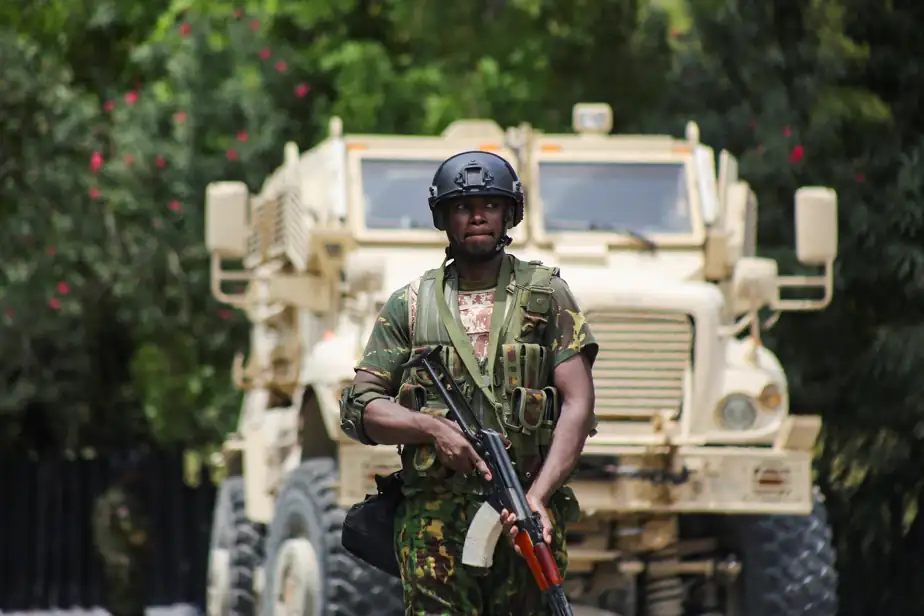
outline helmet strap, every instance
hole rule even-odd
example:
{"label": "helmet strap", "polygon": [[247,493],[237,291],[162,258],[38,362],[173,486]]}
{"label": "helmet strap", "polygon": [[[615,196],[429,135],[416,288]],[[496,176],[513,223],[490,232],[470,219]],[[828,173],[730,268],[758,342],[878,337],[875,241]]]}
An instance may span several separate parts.
{"label": "helmet strap", "polygon": [[498,243],[496,244],[495,248],[495,252],[499,252],[501,251],[512,243],[512,238],[508,236],[505,232]]}

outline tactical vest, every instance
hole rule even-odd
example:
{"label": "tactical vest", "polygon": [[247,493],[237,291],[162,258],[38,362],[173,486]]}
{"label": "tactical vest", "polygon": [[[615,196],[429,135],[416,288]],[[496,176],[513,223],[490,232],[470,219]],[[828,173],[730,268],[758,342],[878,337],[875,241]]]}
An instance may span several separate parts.
{"label": "tactical vest", "polygon": [[[451,340],[438,309],[435,288],[438,269],[429,270],[408,288],[409,322],[414,324],[411,336],[413,355],[437,345],[443,345],[443,362],[485,427],[497,430],[510,441],[509,452],[520,479],[527,488],[539,470],[560,412],[560,402],[557,390],[552,386],[553,352],[543,341],[550,316],[552,289],[551,280],[560,270],[534,262],[523,262],[508,254],[512,264],[511,283],[506,287],[507,297],[503,326],[498,336],[492,379],[496,409],[478,392]],[[483,494],[483,484],[474,473],[467,475],[453,472],[442,465],[432,445],[408,445],[402,449],[403,476],[407,491],[448,492],[463,494]],[[405,371],[397,398],[400,404],[413,410],[445,417],[449,410],[423,368],[412,368]],[[444,291],[446,301],[458,328],[462,329],[458,305],[458,279],[453,270],[447,270]],[[481,373],[475,376],[486,382],[487,357],[478,361]],[[416,305],[416,319],[410,319]]]}

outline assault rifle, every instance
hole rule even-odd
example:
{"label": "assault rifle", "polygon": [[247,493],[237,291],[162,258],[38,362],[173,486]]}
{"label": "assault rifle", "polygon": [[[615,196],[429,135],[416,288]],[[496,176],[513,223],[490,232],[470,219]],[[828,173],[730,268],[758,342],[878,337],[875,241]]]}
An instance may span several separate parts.
{"label": "assault rifle", "polygon": [[[556,616],[573,616],[573,611],[563,589],[563,580],[549,545],[545,543],[540,516],[529,507],[524,490],[517,477],[502,436],[495,430],[484,428],[451,377],[441,357],[441,345],[419,354],[404,364],[404,368],[422,366],[438,389],[451,414],[452,419],[457,422],[466,438],[491,470],[493,495],[502,508],[515,514],[518,533],[515,540],[536,582]],[[473,521],[463,553],[463,564],[479,566],[490,565],[491,551],[484,550],[484,543],[476,526],[492,526],[487,542],[493,549],[501,529],[498,510],[485,502]],[[475,550],[475,544],[481,544],[483,553],[472,555],[470,550]],[[463,416],[462,407],[472,423]]]}

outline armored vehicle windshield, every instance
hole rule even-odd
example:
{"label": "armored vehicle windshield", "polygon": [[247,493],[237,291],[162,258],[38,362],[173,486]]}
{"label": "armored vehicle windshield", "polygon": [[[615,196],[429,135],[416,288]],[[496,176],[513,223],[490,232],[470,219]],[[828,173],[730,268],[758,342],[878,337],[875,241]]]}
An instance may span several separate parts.
{"label": "armored vehicle windshield", "polygon": [[538,188],[542,199],[545,230],[549,232],[614,231],[624,229],[648,235],[675,234],[690,234],[694,231],[684,163],[675,162],[561,162],[543,161],[538,164]]}
{"label": "armored vehicle windshield", "polygon": [[380,158],[364,157],[361,162],[362,191],[366,225],[368,229],[418,229],[431,230],[433,225],[430,212],[426,205],[428,188],[435,172],[442,161],[441,159],[406,159],[400,160]]}

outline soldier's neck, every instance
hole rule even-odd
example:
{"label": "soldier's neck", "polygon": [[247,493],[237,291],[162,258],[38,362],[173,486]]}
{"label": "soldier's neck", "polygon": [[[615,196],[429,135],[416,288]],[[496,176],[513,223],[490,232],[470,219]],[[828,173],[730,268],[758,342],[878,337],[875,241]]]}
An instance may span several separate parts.
{"label": "soldier's neck", "polygon": [[465,287],[470,288],[495,285],[498,277],[501,263],[506,253],[502,250],[488,261],[478,262],[468,262],[456,259],[454,264],[457,270],[460,282],[464,283]]}

